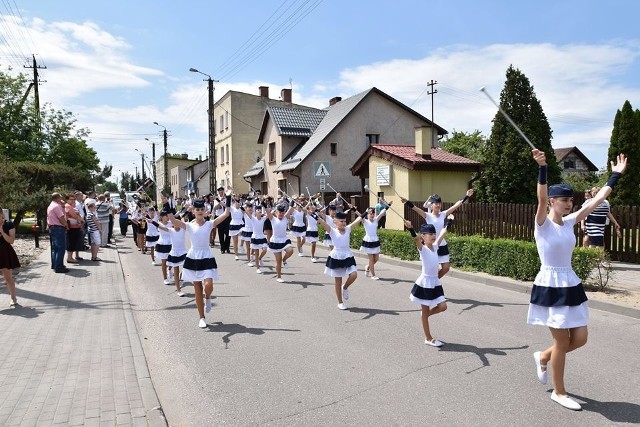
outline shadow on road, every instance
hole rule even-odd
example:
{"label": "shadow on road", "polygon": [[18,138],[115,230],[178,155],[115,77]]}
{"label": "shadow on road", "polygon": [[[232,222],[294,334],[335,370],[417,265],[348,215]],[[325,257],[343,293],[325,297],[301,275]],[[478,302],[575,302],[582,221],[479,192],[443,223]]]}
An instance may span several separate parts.
{"label": "shadow on road", "polygon": [[27,318],[36,318],[40,314],[44,313],[44,311],[36,309],[31,307],[26,307],[19,304],[16,308],[12,308],[6,309],[0,311],[0,315],[4,315],[20,317]]}
{"label": "shadow on road", "polygon": [[220,332],[227,333],[221,338],[225,344],[225,348],[227,348],[231,338],[233,335],[240,334],[263,335],[267,331],[296,332],[301,332],[297,329],[261,328],[247,327],[243,325],[234,323],[230,324],[225,324],[221,322],[215,322],[208,325],[208,330],[211,332]]}
{"label": "shadow on road", "polygon": [[466,373],[468,374],[484,367],[490,366],[488,355],[505,356],[507,355],[506,350],[521,350],[526,349],[530,346],[526,345],[518,347],[490,348],[483,348],[468,344],[446,343],[439,349],[442,352],[469,353],[474,354],[479,358],[483,365]]}
{"label": "shadow on road", "polygon": [[599,413],[610,421],[618,423],[629,423],[640,424],[640,405],[629,402],[617,402],[599,401],[571,393],[572,396],[584,402],[582,405],[582,410]]}
{"label": "shadow on road", "polygon": [[366,314],[365,316],[359,319],[351,320],[347,321],[347,323],[356,321],[367,320],[377,315],[397,316],[401,313],[416,312],[420,312],[420,309],[406,310],[386,310],[369,308],[355,307],[351,307],[347,310],[352,313],[359,313]]}
{"label": "shadow on road", "polygon": [[478,307],[483,307],[483,306],[500,308],[508,305],[511,306],[528,306],[528,304],[522,303],[504,303],[492,302],[480,301],[469,299],[453,299],[447,298],[447,302],[460,305],[469,305],[463,309],[457,314],[461,314],[465,311],[468,311]]}

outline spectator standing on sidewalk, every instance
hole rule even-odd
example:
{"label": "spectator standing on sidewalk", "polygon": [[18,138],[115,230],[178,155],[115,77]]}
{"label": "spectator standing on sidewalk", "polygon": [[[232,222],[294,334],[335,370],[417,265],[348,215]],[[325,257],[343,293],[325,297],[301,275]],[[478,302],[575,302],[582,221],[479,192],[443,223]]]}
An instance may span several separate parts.
{"label": "spectator standing on sidewalk", "polygon": [[66,248],[66,232],[68,227],[64,207],[64,201],[60,193],[55,192],[51,196],[51,202],[47,209],[47,225],[50,237],[51,257],[51,267],[57,273],[65,273],[69,271],[64,264],[64,260]]}
{"label": "spectator standing on sidewalk", "polygon": [[96,210],[97,218],[101,225],[100,236],[101,243],[100,246],[103,247],[108,247],[109,239],[108,241],[109,225],[109,218],[111,214],[112,207],[110,202],[109,202],[104,194],[100,194],[98,197],[98,200],[96,204]]}
{"label": "spectator standing on sidewalk", "polygon": [[86,220],[87,224],[87,228],[90,235],[92,261],[102,261],[98,257],[98,253],[101,241],[101,230],[102,224],[98,221],[96,211],[96,203],[94,199],[89,199],[87,205],[87,211],[88,209]]}
{"label": "spectator standing on sidewalk", "polygon": [[19,259],[12,245],[15,240],[15,225],[4,217],[4,212],[0,207],[0,266],[11,300],[10,307],[12,308],[18,305],[16,295],[15,282],[13,276],[13,269],[20,267]]}
{"label": "spectator standing on sidewalk", "polygon": [[[65,211],[67,219],[68,228],[67,239],[67,263],[78,263],[78,260],[82,259],[79,255],[79,251],[84,250],[83,232],[82,232],[84,225],[84,220],[80,215],[76,207],[76,200],[75,193],[69,193],[67,196],[67,203],[65,206]],[[74,251],[76,255],[75,260],[73,256]]]}
{"label": "spectator standing on sidewalk", "polygon": [[105,198],[107,202],[108,202],[110,206],[109,215],[108,230],[107,243],[109,244],[114,243],[113,239],[114,217],[115,212],[116,208],[113,204],[111,197],[109,192],[105,192]]}
{"label": "spectator standing on sidewalk", "polygon": [[[604,240],[605,228],[609,221],[613,222],[616,230],[617,237],[621,238],[621,231],[620,226],[610,211],[610,203],[605,199],[598,204],[586,218],[583,222],[585,226],[585,232],[589,238],[588,245],[593,248],[598,247],[605,248]],[[593,187],[591,190],[592,201],[596,194],[600,191],[600,187]]]}
{"label": "spectator standing on sidewalk", "polygon": [[[382,210],[388,210],[393,201],[389,202],[386,202],[383,197],[379,197],[378,202],[375,206],[375,213],[376,217],[380,214]],[[386,215],[383,215],[383,216],[379,218],[377,228],[383,228],[384,230],[386,223]]]}
{"label": "spectator standing on sidewalk", "polygon": [[128,209],[124,201],[121,201],[117,211],[119,219],[119,223],[121,234],[121,236],[125,237],[128,230],[129,218],[129,214]]}

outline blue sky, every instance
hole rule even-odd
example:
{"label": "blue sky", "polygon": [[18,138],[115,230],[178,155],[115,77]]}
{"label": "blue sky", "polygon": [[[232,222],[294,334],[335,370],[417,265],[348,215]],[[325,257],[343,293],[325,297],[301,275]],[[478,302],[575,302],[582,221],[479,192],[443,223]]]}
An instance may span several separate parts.
{"label": "blue sky", "polygon": [[347,97],[374,86],[431,118],[431,101],[425,84],[436,79],[434,120],[448,130],[471,131],[478,129],[488,136],[496,109],[478,90],[482,85],[498,100],[508,66],[512,63],[529,77],[554,132],[553,147],[578,146],[598,167],[604,167],[614,114],[627,100],[640,109],[640,34],[637,30],[640,2],[627,0],[609,2],[545,0],[535,2],[491,1],[414,1],[274,0],[227,2],[198,0],[189,2],[166,1],[72,1],[4,0],[0,5],[0,66],[20,69],[32,52],[47,69],[41,71],[40,100],[77,114],[78,124],[92,130],[90,145],[97,151],[102,163],[113,164],[115,173],[134,170],[141,160],[136,148],[151,157],[151,147],[145,137],[161,143],[156,121],[170,129],[169,152],[206,156],[207,148],[206,82],[188,70],[191,66],[217,78],[215,100],[231,89],[257,94],[259,85],[269,85],[271,97],[278,97],[281,88],[293,86],[293,102],[324,108],[333,96]]}

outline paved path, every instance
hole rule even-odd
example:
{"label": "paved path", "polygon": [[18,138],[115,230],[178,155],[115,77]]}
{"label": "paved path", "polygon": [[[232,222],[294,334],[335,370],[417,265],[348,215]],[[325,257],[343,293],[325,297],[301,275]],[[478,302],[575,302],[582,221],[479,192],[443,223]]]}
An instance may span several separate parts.
{"label": "paved path", "polygon": [[433,333],[447,344],[439,350],[423,345],[418,307],[408,300],[409,290],[418,273],[414,264],[381,261],[376,271],[382,279],[376,283],[362,275],[363,260],[359,258],[360,276],[352,289],[348,312],[337,310],[332,281],[322,274],[323,264],[312,264],[309,257],[293,257],[284,275],[288,282],[280,285],[273,279],[273,257],[267,256],[266,274],[259,275],[231,255],[221,255],[215,250],[221,277],[214,290],[215,306],[207,318],[210,327],[200,331],[191,285],[185,285],[186,298],[176,297],[173,286],[163,285],[159,267],[152,267],[149,258],[132,249],[129,240],[120,246],[123,271],[154,384],[170,426],[203,425],[319,426],[423,425],[427,424],[489,426],[538,425],[580,425],[599,426],[640,423],[639,320],[594,308],[591,312],[589,345],[569,356],[566,386],[585,407],[579,414],[563,409],[549,399],[550,387],[538,384],[531,353],[551,344],[547,329],[525,325],[528,294],[480,284],[476,275],[446,277],[444,283],[450,309],[432,320]]}
{"label": "paved path", "polygon": [[[79,265],[69,265],[71,271],[67,274],[56,274],[49,268],[50,254],[46,251],[16,277],[20,307],[0,309],[0,426],[93,425],[166,425],[156,394],[153,388],[131,312],[124,284],[122,269],[116,249],[103,249],[100,256],[104,261],[97,264],[85,260]],[[1,307],[8,307],[9,299],[4,288],[0,300]]]}

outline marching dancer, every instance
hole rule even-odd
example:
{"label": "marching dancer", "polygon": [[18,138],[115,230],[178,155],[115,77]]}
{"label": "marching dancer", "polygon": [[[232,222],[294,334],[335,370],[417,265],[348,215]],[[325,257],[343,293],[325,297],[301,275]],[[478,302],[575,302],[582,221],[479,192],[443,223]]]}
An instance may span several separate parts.
{"label": "marching dancer", "polygon": [[421,274],[415,282],[410,294],[410,301],[421,305],[421,320],[425,337],[425,344],[436,347],[440,347],[444,344],[432,336],[429,323],[429,317],[442,312],[447,309],[446,299],[443,291],[438,273],[439,267],[439,263],[437,251],[439,243],[443,240],[452,217],[450,215],[439,235],[436,236],[436,229],[434,225],[430,224],[421,225],[419,237],[415,232],[410,221],[405,220],[405,225],[415,241],[422,265],[422,269]]}
{"label": "marching dancer", "polygon": [[297,201],[294,205],[295,206],[294,210],[292,214],[293,218],[293,223],[291,227],[291,235],[296,237],[296,244],[299,258],[300,257],[304,256],[303,249],[305,242],[306,233],[307,227],[305,223],[306,210],[302,204],[303,200],[299,197]]}
{"label": "marching dancer", "polygon": [[236,198],[233,203],[230,209],[230,214],[231,218],[229,226],[229,235],[232,240],[234,253],[236,262],[239,259],[239,254],[238,250],[239,244],[239,238],[241,233],[244,226],[244,212],[241,206],[239,199]]}
{"label": "marching dancer", "polygon": [[[444,226],[445,219],[454,212],[474,194],[474,189],[468,189],[463,197],[448,209],[444,211],[441,210],[442,200],[440,196],[434,193],[427,202],[431,202],[431,212],[426,212],[416,206],[410,201],[401,197],[402,204],[404,203],[426,220],[426,222],[435,226],[438,236]],[[438,274],[440,279],[450,271],[450,261],[448,245],[444,238],[438,248],[438,253],[440,265],[440,269]]]}
{"label": "marching dancer", "polygon": [[278,205],[275,214],[267,209],[266,214],[271,223],[273,234],[269,242],[268,250],[274,254],[276,262],[276,280],[281,283],[286,282],[281,276],[282,268],[288,269],[287,260],[293,253],[292,245],[290,240],[287,236],[287,221],[294,209],[291,205],[288,209],[283,205]]}
{"label": "marching dancer", "polygon": [[[330,218],[324,222],[330,227],[333,227],[336,214],[336,206],[329,204],[326,208],[326,214]],[[323,240],[323,246],[330,248],[328,249],[333,249],[333,244],[330,232],[325,232]]]}
{"label": "marching dancer", "polygon": [[547,366],[550,362],[554,388],[551,399],[566,408],[573,410],[581,410],[580,404],[568,396],[564,384],[564,375],[566,354],[586,344],[588,336],[587,322],[589,313],[587,299],[581,281],[571,267],[572,254],[576,243],[574,226],[589,215],[611,192],[613,187],[626,168],[627,160],[624,154],[617,155],[617,162],[611,162],[611,175],[607,183],[593,198],[592,202],[583,206],[577,211],[572,213],[573,203],[573,189],[565,184],[553,185],[547,188],[547,165],[544,151],[533,149],[532,154],[539,167],[537,190],[538,205],[536,213],[534,235],[541,263],[541,269],[535,279],[531,294],[527,324],[548,326],[554,343],[549,348],[534,353],[537,376],[541,383],[547,384]]}
{"label": "marching dancer", "polygon": [[[185,234],[185,228],[175,225],[172,220],[172,227],[168,229],[170,230],[171,250],[167,258],[167,265],[173,272],[172,276],[176,289],[176,293],[178,297],[182,297],[185,295],[181,289],[181,285],[180,268],[183,267],[187,254]],[[187,212],[187,208],[183,209],[182,216],[191,217],[191,207],[189,207]],[[176,220],[181,221],[181,216],[180,214],[175,217]]]}
{"label": "marching dancer", "polygon": [[159,232],[156,226],[154,226],[152,222],[158,222],[158,217],[154,207],[149,207],[147,216],[148,220],[146,222],[145,245],[146,248],[150,248],[150,253],[152,261],[151,264],[156,267],[158,264],[155,259],[155,247],[159,239]]}
{"label": "marching dancer", "polygon": [[247,200],[242,208],[243,218],[244,225],[241,230],[240,237],[241,244],[245,249],[247,263],[251,263],[251,259],[252,253],[250,246],[251,241],[251,237],[253,233],[253,224],[252,219],[254,211],[254,207],[253,202]]}
{"label": "marching dancer", "polygon": [[316,250],[316,245],[318,241],[318,230],[317,221],[315,218],[316,214],[315,214],[317,207],[314,201],[311,201],[307,206],[307,210],[306,219],[307,223],[306,236],[306,241],[311,244],[311,262],[316,263],[319,259],[315,256]]}
{"label": "marching dancer", "polygon": [[172,284],[167,270],[167,260],[171,250],[171,234],[169,226],[168,228],[168,212],[162,210],[159,214],[158,223],[150,218],[147,218],[151,224],[158,229],[159,237],[155,247],[155,257],[161,261],[161,268],[164,281],[164,284]]}
{"label": "marching dancer", "polygon": [[[351,224],[347,225],[346,222],[347,214],[344,212],[336,212],[333,227],[324,220],[318,216],[316,219],[324,228],[327,233],[331,235],[331,240],[333,244],[333,248],[327,258],[325,266],[324,273],[329,276],[334,277],[334,284],[339,310],[345,310],[348,308],[345,303],[349,298],[350,294],[348,289],[357,278],[357,269],[354,257],[350,248],[350,236],[352,228],[361,221],[364,214],[357,217]],[[343,286],[343,277],[347,277]]]}
{"label": "marching dancer", "polygon": [[380,249],[380,242],[377,233],[378,224],[381,218],[385,216],[386,212],[386,208],[381,210],[377,216],[375,208],[371,207],[366,210],[367,217],[362,220],[362,222],[365,229],[365,235],[363,238],[361,245],[360,250],[368,255],[368,263],[365,269],[365,276],[369,277],[373,280],[379,280],[379,277],[375,273],[375,265],[379,259]]}
{"label": "marching dancer", "polygon": [[185,229],[189,234],[192,246],[188,251],[184,263],[182,277],[184,281],[190,281],[194,284],[195,298],[198,313],[200,318],[198,326],[202,328],[207,328],[205,313],[210,313],[212,305],[211,296],[214,280],[218,280],[217,264],[211,248],[209,247],[211,230],[216,227],[228,218],[230,214],[231,197],[230,192],[226,197],[226,206],[224,212],[216,218],[208,221],[205,220],[205,208],[203,200],[197,200],[193,202],[194,221],[187,223],[178,220],[172,215],[168,216],[174,226]]}
{"label": "marching dancer", "polygon": [[250,249],[253,254],[253,263],[251,260],[247,265],[251,267],[255,265],[257,274],[262,274],[260,267],[264,267],[263,258],[267,254],[268,242],[264,230],[264,225],[267,220],[267,216],[263,215],[263,205],[256,205],[254,209],[255,213],[250,218],[251,222],[252,232],[250,243]]}

